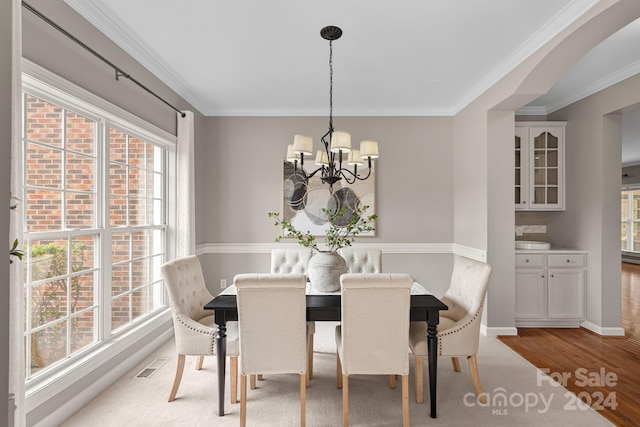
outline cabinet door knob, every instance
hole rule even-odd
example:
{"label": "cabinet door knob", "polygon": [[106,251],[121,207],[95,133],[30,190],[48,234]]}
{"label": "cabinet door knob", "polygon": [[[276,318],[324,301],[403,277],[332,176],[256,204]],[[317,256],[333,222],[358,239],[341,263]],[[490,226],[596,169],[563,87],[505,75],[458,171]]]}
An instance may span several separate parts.
{"label": "cabinet door knob", "polygon": [[566,263],[570,263],[571,262],[569,258],[568,260],[567,258]]}
{"label": "cabinet door knob", "polygon": [[553,278],[554,276],[555,275],[551,274],[550,277]]}
{"label": "cabinet door knob", "polygon": [[541,278],[544,278],[545,277],[544,274],[541,274]]}
{"label": "cabinet door knob", "polygon": [[525,259],[525,262],[528,263],[529,263],[529,259]]}

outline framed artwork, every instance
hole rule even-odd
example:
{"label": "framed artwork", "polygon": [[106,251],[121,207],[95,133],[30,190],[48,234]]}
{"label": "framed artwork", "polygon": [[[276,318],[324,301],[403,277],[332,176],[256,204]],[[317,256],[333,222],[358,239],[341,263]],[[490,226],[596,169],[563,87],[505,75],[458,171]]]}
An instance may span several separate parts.
{"label": "framed artwork", "polygon": [[[335,212],[342,207],[346,206],[345,214],[341,219],[345,226],[351,218],[352,209],[368,206],[365,215],[375,214],[375,166],[372,165],[371,176],[365,180],[357,180],[352,184],[348,184],[344,178],[333,185],[333,192],[329,190],[329,185],[321,182],[320,173],[311,178],[306,182],[299,169],[295,171],[292,163],[284,161],[283,172],[283,218],[291,222],[298,230],[311,232],[314,236],[325,236],[328,225],[328,219],[323,209]],[[360,236],[375,236],[375,231],[360,234]],[[368,172],[367,168],[358,172],[365,177]]]}

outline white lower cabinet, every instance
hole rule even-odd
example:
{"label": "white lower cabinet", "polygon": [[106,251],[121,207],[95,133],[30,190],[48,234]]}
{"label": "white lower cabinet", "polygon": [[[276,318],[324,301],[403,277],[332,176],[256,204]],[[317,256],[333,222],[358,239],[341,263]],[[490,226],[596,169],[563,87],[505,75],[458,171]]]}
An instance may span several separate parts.
{"label": "white lower cabinet", "polygon": [[547,253],[516,253],[516,301],[515,310],[517,327],[577,327],[584,318],[585,304],[585,293],[586,255],[582,253],[574,253],[551,252]]}

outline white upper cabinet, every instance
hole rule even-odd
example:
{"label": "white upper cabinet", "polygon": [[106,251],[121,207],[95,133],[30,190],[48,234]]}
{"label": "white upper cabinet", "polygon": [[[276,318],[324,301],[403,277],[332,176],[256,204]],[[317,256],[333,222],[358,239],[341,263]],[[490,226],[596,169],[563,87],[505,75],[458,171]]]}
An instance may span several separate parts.
{"label": "white upper cabinet", "polygon": [[515,210],[536,210],[549,211],[565,209],[565,193],[564,189],[565,169],[564,155],[565,151],[565,132],[566,122],[515,122]]}

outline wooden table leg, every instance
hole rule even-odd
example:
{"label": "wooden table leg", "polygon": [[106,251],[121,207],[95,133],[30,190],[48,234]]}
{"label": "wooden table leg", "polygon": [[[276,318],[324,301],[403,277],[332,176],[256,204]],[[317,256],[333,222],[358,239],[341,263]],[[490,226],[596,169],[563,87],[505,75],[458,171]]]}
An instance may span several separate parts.
{"label": "wooden table leg", "polygon": [[427,331],[428,354],[429,374],[430,398],[430,414],[432,418],[436,418],[436,402],[437,380],[437,361],[438,357],[437,350],[437,344],[438,340],[437,335],[437,325],[428,324]]}
{"label": "wooden table leg", "polygon": [[218,325],[216,332],[217,368],[218,392],[218,415],[223,417],[224,413],[225,380],[226,360],[226,323],[222,323]]}

